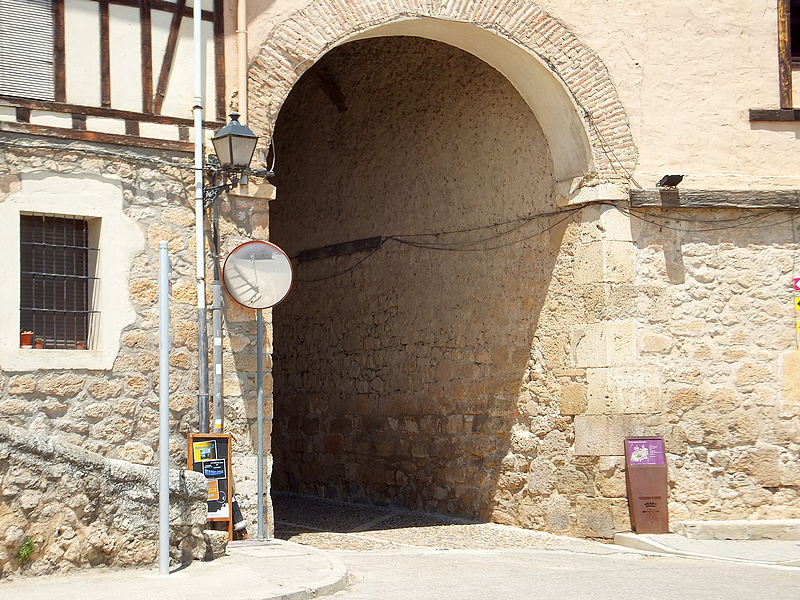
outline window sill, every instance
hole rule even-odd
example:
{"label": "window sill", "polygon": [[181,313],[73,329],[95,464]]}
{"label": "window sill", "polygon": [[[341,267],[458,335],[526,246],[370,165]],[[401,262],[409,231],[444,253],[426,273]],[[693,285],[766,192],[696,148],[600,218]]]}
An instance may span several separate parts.
{"label": "window sill", "polygon": [[8,348],[0,352],[0,363],[4,371],[29,371],[39,369],[78,369],[107,370],[111,368],[115,358],[113,354],[97,350],[45,349]]}

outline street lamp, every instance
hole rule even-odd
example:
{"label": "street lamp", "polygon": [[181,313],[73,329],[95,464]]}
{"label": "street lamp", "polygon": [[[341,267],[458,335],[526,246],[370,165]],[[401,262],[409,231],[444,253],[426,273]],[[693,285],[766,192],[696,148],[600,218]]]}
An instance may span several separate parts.
{"label": "street lamp", "polygon": [[[238,185],[246,176],[269,177],[274,173],[266,170],[252,171],[249,166],[259,138],[245,125],[238,123],[239,114],[235,112],[229,114],[231,121],[217,132],[211,139],[217,157],[208,157],[203,170],[209,174],[210,184],[203,188],[204,209],[212,208],[213,303],[212,307],[213,347],[213,433],[221,433],[223,429],[222,375],[222,290],[219,260],[219,225],[218,198],[222,191],[226,191]],[[208,342],[204,317],[201,313],[199,355],[200,364],[199,399],[199,423],[201,433],[209,433],[207,400],[208,402],[207,358]],[[222,181],[218,183],[218,176]]]}
{"label": "street lamp", "polygon": [[249,166],[259,138],[245,125],[240,124],[238,120],[239,114],[234,112],[229,115],[231,120],[229,124],[224,126],[211,139],[221,170],[245,172],[249,172]]}

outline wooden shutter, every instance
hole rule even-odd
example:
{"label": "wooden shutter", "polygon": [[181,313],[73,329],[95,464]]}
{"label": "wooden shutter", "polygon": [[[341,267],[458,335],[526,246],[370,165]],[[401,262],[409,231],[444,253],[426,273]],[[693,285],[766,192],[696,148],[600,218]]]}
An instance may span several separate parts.
{"label": "wooden shutter", "polygon": [[54,87],[54,32],[52,0],[0,0],[0,94],[47,100],[55,100]]}

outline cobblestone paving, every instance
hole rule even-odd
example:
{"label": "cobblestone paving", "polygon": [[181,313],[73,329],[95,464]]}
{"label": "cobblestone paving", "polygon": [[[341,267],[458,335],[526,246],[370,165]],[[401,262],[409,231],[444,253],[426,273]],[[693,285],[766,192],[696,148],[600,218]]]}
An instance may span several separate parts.
{"label": "cobblestone paving", "polygon": [[501,549],[532,548],[566,550],[596,554],[619,553],[621,548],[595,542],[490,523],[481,523],[440,515],[411,511],[396,507],[381,507],[335,501],[295,494],[276,492],[273,496],[275,520],[275,537],[326,550],[372,551],[405,548],[470,549]]}

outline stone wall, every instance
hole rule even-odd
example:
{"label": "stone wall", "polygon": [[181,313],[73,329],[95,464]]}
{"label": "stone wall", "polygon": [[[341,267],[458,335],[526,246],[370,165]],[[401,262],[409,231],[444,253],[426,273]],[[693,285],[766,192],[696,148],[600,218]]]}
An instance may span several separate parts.
{"label": "stone wall", "polygon": [[800,516],[800,394],[791,285],[797,248],[792,223],[786,214],[701,209],[679,214],[658,210],[632,212],[633,218],[611,207],[584,209],[583,223],[569,230],[556,267],[567,276],[551,286],[532,349],[532,359],[520,392],[519,410],[492,517],[496,520],[535,528],[605,537],[628,528],[622,443],[626,435],[660,435],[666,439],[669,469],[671,519],[780,519]]}
{"label": "stone wall", "polygon": [[[0,543],[0,579],[18,575],[40,575],[78,567],[105,565],[116,566],[151,565],[157,561],[159,544],[158,506],[158,469],[107,458],[42,435],[33,434],[0,422],[0,530],[4,533]],[[206,557],[206,544],[203,532],[206,516],[206,484],[201,474],[173,469],[170,474],[170,554],[173,562],[183,562]],[[34,549],[29,558],[21,564],[17,556],[27,537],[31,539]]]}
{"label": "stone wall", "polygon": [[[101,308],[100,321],[120,312],[131,315],[116,337],[99,341],[88,350],[26,350],[27,369],[0,364],[0,420],[35,433],[51,436],[108,457],[151,466],[157,461],[158,431],[158,242],[167,240],[172,264],[170,383],[170,459],[172,468],[186,468],[186,433],[198,431],[197,396],[197,332],[193,176],[189,157],[142,150],[134,151],[96,145],[73,146],[29,137],[12,142],[7,135],[0,143],[0,203],[16,202],[35,213],[39,196],[28,194],[30,180],[56,198],[66,193],[62,181],[107,182],[116,195],[108,195],[107,202],[142,241],[130,260],[114,263],[114,246],[128,240],[101,239],[100,258],[124,273],[121,302]],[[255,314],[225,300],[223,310],[225,430],[233,435],[233,471],[241,507],[250,524],[256,521],[256,395]],[[253,196],[252,189],[220,200],[223,252],[252,237],[267,238],[267,201]],[[266,449],[270,447],[271,386],[270,361],[266,356],[265,379]],[[109,352],[113,365],[92,367],[92,360]],[[17,339],[4,339],[2,345],[17,346]],[[271,459],[267,457],[265,470],[268,482]],[[212,261],[207,261],[209,283]],[[267,352],[271,333],[267,332]]]}

